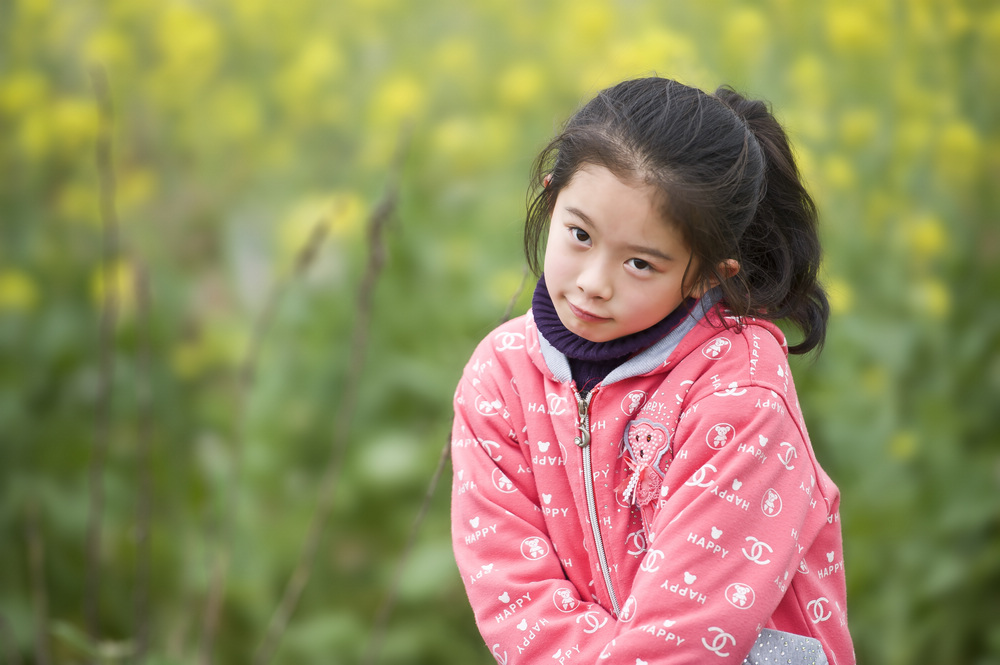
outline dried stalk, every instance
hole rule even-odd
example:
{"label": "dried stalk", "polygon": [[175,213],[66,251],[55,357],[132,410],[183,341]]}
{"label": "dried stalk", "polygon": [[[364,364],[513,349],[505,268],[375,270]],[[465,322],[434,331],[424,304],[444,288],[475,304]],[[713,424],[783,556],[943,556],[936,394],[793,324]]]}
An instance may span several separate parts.
{"label": "dried stalk", "polygon": [[355,321],[349,353],[351,358],[336,418],[332,421],[337,423],[331,443],[330,453],[320,484],[317,504],[296,566],[286,586],[281,600],[270,621],[263,638],[254,655],[253,664],[258,665],[269,663],[284,633],[301,595],[310,578],[316,555],[333,504],[359,391],[373,310],[373,295],[385,258],[384,230],[398,204],[399,184],[408,141],[409,131],[403,130],[383,197],[372,212],[368,221],[368,262],[358,293],[357,317]]}
{"label": "dried stalk", "polygon": [[44,567],[45,554],[44,549],[44,543],[38,523],[38,512],[36,504],[32,498],[27,505],[25,520],[29,570],[29,581],[31,593],[36,634],[35,645],[35,660],[38,665],[48,665],[51,661],[48,634],[49,630],[48,597],[45,580]]}
{"label": "dried stalk", "polygon": [[3,654],[6,662],[10,665],[20,665],[20,660],[14,635],[9,623],[6,619],[4,615],[0,612],[0,643],[4,647]]}
{"label": "dried stalk", "polygon": [[[431,502],[435,494],[442,475],[451,458],[451,438],[449,434],[440,454],[438,464],[434,472],[403,551],[400,556],[395,575],[384,600],[377,613],[372,632],[361,665],[373,665],[377,662],[382,643],[401,582],[403,573],[414,548],[419,531],[429,511]],[[520,284],[510,299],[501,319],[500,324],[508,321],[527,282],[528,268],[525,266]]]}
{"label": "dried stalk", "polygon": [[151,552],[149,543],[152,506],[152,484],[150,463],[152,422],[152,387],[150,378],[152,334],[151,325],[151,300],[148,274],[144,266],[139,265],[135,272],[135,289],[137,304],[137,320],[139,324],[139,340],[137,356],[138,399],[137,446],[136,561],[135,582],[133,601],[135,624],[135,644],[134,663],[144,663],[149,645],[149,587]]}
{"label": "dried stalk", "polygon": [[104,286],[98,343],[100,356],[99,381],[96,409],[95,435],[89,466],[89,495],[84,608],[84,620],[87,634],[95,643],[98,639],[101,578],[100,552],[104,497],[103,479],[105,463],[111,432],[111,411],[113,395],[114,355],[114,334],[118,310],[116,278],[114,274],[114,261],[118,254],[118,223],[115,205],[115,178],[112,160],[113,109],[106,72],[100,65],[92,67],[90,74],[99,111],[99,122],[95,152],[99,183],[99,201],[102,236],[101,268]]}
{"label": "dried stalk", "polygon": [[416,542],[417,535],[428,512],[434,495],[441,477],[450,460],[451,454],[450,436],[441,451],[437,467],[433,475],[397,566],[394,578],[386,597],[381,605],[377,614],[371,636],[362,659],[362,665],[374,665],[377,661],[381,647],[405,568]]}
{"label": "dried stalk", "polygon": [[299,251],[291,274],[274,284],[255,323],[248,348],[239,366],[234,421],[236,425],[233,448],[233,468],[223,512],[224,518],[220,549],[216,558],[202,622],[203,631],[198,662],[205,664],[212,662],[212,652],[221,616],[221,609],[231,561],[234,537],[235,513],[238,503],[242,474],[246,416],[246,406],[254,384],[264,340],[274,321],[280,303],[292,282],[305,272],[314,260],[328,232],[330,219],[323,218],[316,223],[307,241]]}

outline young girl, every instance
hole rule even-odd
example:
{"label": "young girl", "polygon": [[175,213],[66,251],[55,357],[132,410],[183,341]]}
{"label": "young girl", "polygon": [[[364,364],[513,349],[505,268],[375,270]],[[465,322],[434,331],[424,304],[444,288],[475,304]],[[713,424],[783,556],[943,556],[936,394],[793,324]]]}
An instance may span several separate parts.
{"label": "young girl", "polygon": [[[524,236],[527,257],[536,274],[544,234],[544,268],[528,313],[499,327],[478,346],[464,372],[454,400],[452,526],[456,559],[481,633],[498,663],[793,663],[855,663],[847,622],[838,490],[821,468],[811,447],[787,362],[787,353],[805,353],[822,345],[828,314],[827,300],[816,280],[819,257],[815,206],[800,182],[785,134],[766,106],[722,87],[713,96],[670,80],[649,78],[624,82],[600,93],[577,113],[538,158]],[[786,319],[801,328],[803,340],[790,348],[773,320]]]}

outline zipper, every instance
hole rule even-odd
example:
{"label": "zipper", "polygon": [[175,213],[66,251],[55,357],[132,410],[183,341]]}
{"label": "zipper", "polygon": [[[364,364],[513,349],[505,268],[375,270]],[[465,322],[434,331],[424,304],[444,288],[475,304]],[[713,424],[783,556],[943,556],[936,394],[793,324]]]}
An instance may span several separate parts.
{"label": "zipper", "polygon": [[583,471],[588,511],[596,546],[599,562],[615,617],[619,616],[620,610],[617,598],[613,587],[611,576],[598,519],[594,487],[590,444],[591,436],[589,418],[589,405],[597,390],[592,390],[584,398],[574,389],[578,410],[578,428],[581,434],[574,439],[574,443],[581,448],[583,457]]}

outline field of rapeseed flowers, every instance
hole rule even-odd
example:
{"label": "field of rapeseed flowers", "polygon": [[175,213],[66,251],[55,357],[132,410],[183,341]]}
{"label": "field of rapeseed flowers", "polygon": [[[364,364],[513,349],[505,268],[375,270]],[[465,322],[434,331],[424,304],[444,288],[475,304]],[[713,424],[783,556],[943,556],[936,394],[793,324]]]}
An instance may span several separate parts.
{"label": "field of rapeseed flowers", "polygon": [[796,379],[817,454],[841,489],[852,627],[861,663],[1000,663],[1000,440],[996,404],[1000,389],[1000,8],[983,0],[708,0],[698,3],[633,0],[480,1],[318,0],[9,0],[0,6],[0,662],[488,663],[493,660],[477,634],[450,551],[447,474],[428,503],[426,521],[413,529],[450,429],[452,388],[474,345],[513,304],[515,314],[527,308],[520,234],[529,164],[562,120],[597,90],[623,78],[658,73],[710,90],[724,83],[771,102],[792,136],[804,174],[821,210],[833,320],[823,355],[795,362]]}

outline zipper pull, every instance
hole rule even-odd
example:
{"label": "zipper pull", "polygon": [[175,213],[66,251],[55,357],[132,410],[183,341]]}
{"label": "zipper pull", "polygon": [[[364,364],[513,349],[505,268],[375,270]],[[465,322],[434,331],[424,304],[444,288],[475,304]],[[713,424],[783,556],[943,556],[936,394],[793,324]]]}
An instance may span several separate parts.
{"label": "zipper pull", "polygon": [[588,411],[589,399],[592,393],[589,393],[587,399],[582,398],[577,391],[575,394],[577,399],[579,420],[578,428],[581,435],[574,438],[574,444],[584,449],[590,444],[589,415]]}

